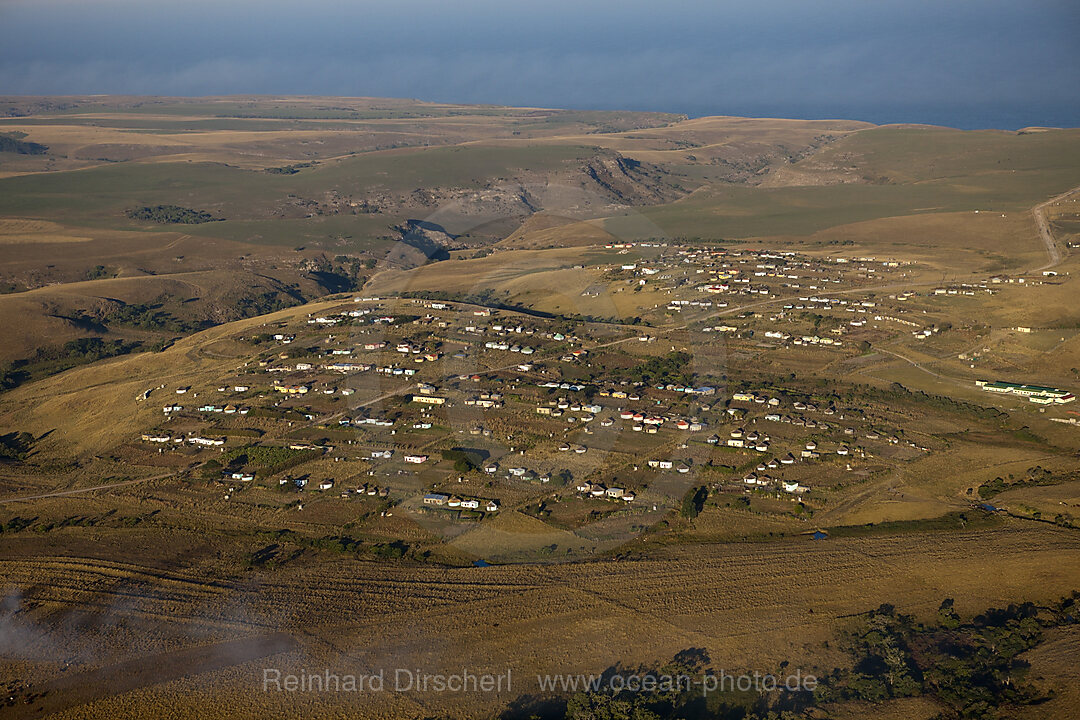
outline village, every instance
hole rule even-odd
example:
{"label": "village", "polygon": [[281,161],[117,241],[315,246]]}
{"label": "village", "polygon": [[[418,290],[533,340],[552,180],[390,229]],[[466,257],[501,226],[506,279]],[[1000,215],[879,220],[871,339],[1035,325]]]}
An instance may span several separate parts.
{"label": "village", "polygon": [[[329,502],[360,501],[367,512],[401,513],[440,524],[476,522],[509,508],[562,520],[571,528],[613,517],[641,516],[641,526],[675,508],[694,487],[704,487],[716,501],[749,501],[764,512],[805,519],[842,497],[844,487],[934,451],[932,439],[913,433],[885,406],[841,397],[789,376],[740,371],[736,356],[812,368],[854,357],[886,339],[927,341],[951,330],[926,312],[933,304],[994,289],[984,285],[883,293],[872,289],[912,270],[907,263],[863,257],[809,257],[790,252],[683,248],[667,243],[607,247],[612,262],[595,268],[606,294],[644,288],[668,298],[630,320],[561,316],[449,298],[352,296],[298,324],[276,323],[244,338],[253,355],[238,371],[208,386],[147,389],[137,401],[148,402],[169,393],[160,422],[139,437],[145,452],[174,455],[199,466],[225,500],[243,502],[261,489],[283,489],[282,502],[308,514]],[[1065,390],[978,380],[981,390],[1021,395],[1036,403],[1065,404],[1074,398]]]}

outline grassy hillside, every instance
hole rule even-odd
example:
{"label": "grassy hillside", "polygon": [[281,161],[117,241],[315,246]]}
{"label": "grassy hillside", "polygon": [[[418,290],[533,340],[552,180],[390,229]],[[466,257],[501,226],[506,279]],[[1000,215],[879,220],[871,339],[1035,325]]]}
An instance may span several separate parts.
{"label": "grassy hillside", "polygon": [[[987,131],[967,132],[940,128],[872,128],[852,133],[807,158],[777,171],[773,180],[762,187],[711,185],[682,200],[607,219],[603,227],[614,235],[630,239],[648,237],[658,229],[668,236],[714,240],[781,235],[806,236],[834,227],[889,217],[974,211],[1027,212],[1033,205],[1080,183],[1080,131],[1068,130],[1021,134]],[[872,226],[867,226],[867,237],[873,234]]]}
{"label": "grassy hillside", "polygon": [[968,131],[931,127],[880,127],[861,131],[846,137],[811,157],[794,164],[798,170],[821,170],[829,168],[859,172],[867,181],[905,183],[964,178],[999,173],[1027,173],[1048,174],[1075,170],[1080,163],[1080,130],[1071,129],[1028,132],[1009,132],[992,130]]}

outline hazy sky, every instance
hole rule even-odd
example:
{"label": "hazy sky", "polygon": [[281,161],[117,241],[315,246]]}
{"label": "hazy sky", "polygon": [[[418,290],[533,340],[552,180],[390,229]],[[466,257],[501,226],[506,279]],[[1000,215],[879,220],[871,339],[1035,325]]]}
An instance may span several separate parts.
{"label": "hazy sky", "polygon": [[929,122],[965,127],[1080,126],[1080,4],[1074,0],[742,0],[655,0],[539,0],[529,3],[486,0],[394,0],[387,2],[319,0],[0,0],[0,94],[70,94],[103,93],[194,95],[241,93],[357,95],[421,98],[425,100],[582,108],[661,110],[698,115],[713,114],[850,118],[881,122]]}

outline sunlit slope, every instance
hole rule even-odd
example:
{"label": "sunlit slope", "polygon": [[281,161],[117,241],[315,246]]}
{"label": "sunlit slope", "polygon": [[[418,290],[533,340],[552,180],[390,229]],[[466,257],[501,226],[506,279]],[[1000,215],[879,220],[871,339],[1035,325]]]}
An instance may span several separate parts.
{"label": "sunlit slope", "polygon": [[[206,210],[228,220],[275,219],[275,209],[292,194],[318,201],[323,193],[332,192],[361,199],[364,194],[382,191],[398,193],[439,186],[480,187],[486,182],[522,171],[555,172],[567,163],[583,160],[596,153],[592,148],[564,146],[548,147],[498,147],[468,146],[381,153],[349,158],[287,174],[273,174],[212,163],[123,163],[76,171],[0,179],[0,215],[128,225],[123,211],[141,205],[174,204]],[[214,226],[204,225],[199,232],[215,232]]]}
{"label": "sunlit slope", "polygon": [[328,303],[314,303],[266,315],[217,326],[185,338],[161,352],[143,352],[105,360],[19,387],[4,393],[0,402],[0,426],[21,428],[44,438],[40,450],[50,456],[64,457],[89,452],[101,452],[161,417],[161,397],[151,402],[135,402],[136,395],[165,383],[176,385],[197,385],[250,360],[250,348],[237,344],[234,338],[237,334],[266,323],[295,318],[329,307]]}
{"label": "sunlit slope", "polygon": [[[640,209],[640,214],[671,237],[714,239],[788,235],[808,235],[831,227],[887,217],[925,213],[969,212],[977,209],[1010,212],[1027,211],[1038,202],[1080,184],[1080,129],[1020,134],[991,131],[966,132],[941,128],[874,128],[852,133],[808,158],[777,171],[776,177],[764,187],[712,184],[683,199],[664,205]],[[655,229],[643,225],[635,214],[610,217],[603,226],[617,237],[634,238],[655,234]]]}
{"label": "sunlit slope", "polygon": [[[1076,173],[1080,167],[1080,130],[1074,129],[1019,132],[992,130],[968,131],[937,127],[885,126],[861,131],[847,136],[812,156],[794,164],[793,170],[809,173],[847,172],[849,181],[903,184],[999,175],[1026,174],[1049,178],[1062,174]],[[1025,184],[1021,179],[1013,179],[1011,187],[1020,188]],[[1011,186],[1005,182],[995,187]]]}

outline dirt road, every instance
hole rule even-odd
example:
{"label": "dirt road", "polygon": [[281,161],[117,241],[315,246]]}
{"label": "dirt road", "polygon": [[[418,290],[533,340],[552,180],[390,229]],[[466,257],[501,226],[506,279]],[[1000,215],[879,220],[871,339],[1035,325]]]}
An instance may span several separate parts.
{"label": "dirt road", "polygon": [[1048,259],[1047,263],[1033,270],[1034,273],[1053,268],[1063,261],[1065,254],[1053,235],[1045,210],[1050,206],[1080,192],[1079,186],[1034,206],[1031,211],[1041,238],[1046,248]]}
{"label": "dirt road", "polygon": [[93,487],[61,491],[56,492],[0,499],[0,504],[14,502],[26,501],[71,495],[87,493],[96,491],[128,486],[145,482],[155,479],[159,479],[170,476],[168,475],[151,477],[132,480]]}

